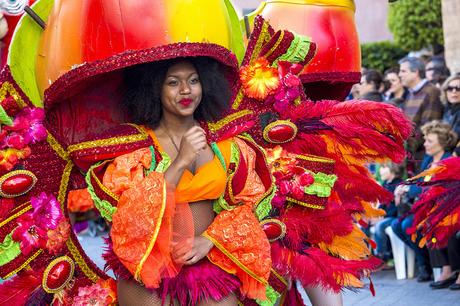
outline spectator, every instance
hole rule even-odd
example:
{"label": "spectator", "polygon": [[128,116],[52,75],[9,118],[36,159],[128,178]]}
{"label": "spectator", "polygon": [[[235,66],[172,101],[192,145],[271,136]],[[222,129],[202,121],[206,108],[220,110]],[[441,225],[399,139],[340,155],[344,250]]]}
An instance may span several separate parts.
{"label": "spectator", "polygon": [[393,104],[398,107],[402,108],[402,106],[408,95],[408,91],[402,84],[401,80],[399,76],[399,68],[391,68],[386,71],[384,75],[385,81],[389,84],[389,88],[386,90],[384,99],[385,101]]}
{"label": "spectator", "polygon": [[[457,136],[448,124],[435,120],[424,125],[421,129],[425,138],[424,145],[426,153],[422,163],[422,171],[427,169],[437,162],[451,156],[450,150],[455,146]],[[400,220],[395,220],[391,225],[394,233],[410,247],[414,250],[417,264],[419,270],[418,281],[420,282],[429,281],[431,278],[431,271],[427,249],[418,247],[418,241],[414,242],[407,233],[407,229],[412,226],[414,216],[411,214]],[[421,188],[415,185],[410,186],[400,185],[395,189],[395,204],[399,205],[402,203],[414,203],[422,191]]]}
{"label": "spectator", "polygon": [[376,70],[368,69],[362,74],[361,81],[358,87],[359,99],[366,100],[381,102],[383,101],[383,97],[379,90],[382,84],[382,77],[380,73]]}
{"label": "spectator", "polygon": [[[377,256],[386,262],[387,266],[392,266],[389,263],[392,257],[391,247],[389,244],[389,240],[384,230],[397,218],[398,213],[394,201],[390,203],[387,203],[379,207],[385,210],[386,214],[385,218],[377,222],[375,226],[375,239],[377,246],[376,250]],[[380,176],[383,182],[383,187],[392,193],[394,193],[396,186],[402,182],[401,176],[403,171],[399,165],[392,163],[388,163],[380,166],[379,170]]]}
{"label": "spectator", "polygon": [[426,79],[434,85],[440,88],[441,86],[450,74],[450,72],[446,65],[444,58],[441,56],[432,56],[428,61],[425,66],[426,75]]}
{"label": "spectator", "polygon": [[430,83],[425,78],[425,69],[424,64],[419,58],[408,57],[400,60],[400,69],[399,74],[402,84],[409,89],[409,93],[402,106],[405,113],[414,123],[415,127],[415,133],[408,141],[408,150],[412,155],[413,161],[408,164],[408,172],[412,174],[418,171],[418,162],[423,156],[423,140],[421,136],[420,127],[430,121],[442,118],[443,110],[443,106],[440,100],[440,90]]}
{"label": "spectator", "polygon": [[445,109],[444,113],[443,120],[451,125],[453,129],[457,134],[457,136],[460,136],[460,75],[455,75],[448,78],[444,83],[442,87],[442,99],[445,105]]}

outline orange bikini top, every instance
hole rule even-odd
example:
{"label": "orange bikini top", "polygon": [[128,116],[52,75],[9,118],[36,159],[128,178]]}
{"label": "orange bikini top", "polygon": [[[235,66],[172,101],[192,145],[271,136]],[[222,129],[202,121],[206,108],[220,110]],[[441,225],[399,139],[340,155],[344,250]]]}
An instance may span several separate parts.
{"label": "orange bikini top", "polygon": [[[212,146],[214,153],[214,158],[197,168],[195,174],[191,173],[188,169],[185,170],[176,188],[175,194],[176,202],[180,203],[187,202],[195,202],[203,200],[213,200],[219,198],[224,192],[226,187],[227,177],[226,169],[227,169],[230,163],[231,146],[232,140],[224,140]],[[153,131],[150,129],[146,129],[158,149],[159,149],[163,156],[167,156]],[[219,153],[224,160],[219,159]],[[225,169],[223,164],[223,163],[225,163]]]}

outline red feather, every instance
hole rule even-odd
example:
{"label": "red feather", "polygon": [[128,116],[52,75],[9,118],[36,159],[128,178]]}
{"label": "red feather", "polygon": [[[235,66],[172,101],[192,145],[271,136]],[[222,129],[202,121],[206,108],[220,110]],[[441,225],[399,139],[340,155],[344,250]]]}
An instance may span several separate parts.
{"label": "red feather", "polygon": [[371,293],[375,298],[376,293],[374,285],[372,279],[369,277],[370,284],[369,288],[371,292]]}
{"label": "red feather", "polygon": [[357,160],[364,162],[370,162],[380,159],[390,158],[395,161],[401,161],[405,156],[403,146],[404,140],[408,138],[412,130],[412,124],[401,110],[389,104],[367,101],[350,101],[344,102],[326,100],[317,102],[305,101],[300,105],[292,108],[284,115],[297,124],[302,131],[302,125],[309,126],[312,121],[318,121],[328,127],[327,129],[307,130],[303,132],[318,135],[327,138],[329,143],[334,145],[328,151],[352,163]]}
{"label": "red feather", "polygon": [[24,273],[16,275],[12,279],[0,284],[0,305],[24,305],[28,299],[30,294],[38,287],[41,285],[42,272],[28,271]]}
{"label": "red feather", "polygon": [[460,222],[453,218],[450,223],[445,221],[446,217],[455,215],[460,216],[460,158],[450,158],[442,161],[434,168],[421,173],[418,177],[435,174],[429,182],[416,182],[424,188],[423,192],[418,201],[414,205],[411,211],[414,215],[414,220],[413,227],[409,230],[412,234],[417,232],[424,236],[427,242],[427,246],[433,248],[441,248],[446,246],[449,238],[458,231],[460,230]]}
{"label": "red feather", "polygon": [[304,255],[288,249],[277,243],[272,243],[272,252],[273,264],[276,270],[283,274],[289,274],[294,279],[299,279],[303,287],[314,286],[322,286],[324,289],[339,292],[342,287],[341,283],[350,274],[358,278],[360,278],[369,272],[374,271],[382,264],[380,260],[374,257],[363,260],[345,260],[332,256],[317,248],[313,247],[306,249]]}

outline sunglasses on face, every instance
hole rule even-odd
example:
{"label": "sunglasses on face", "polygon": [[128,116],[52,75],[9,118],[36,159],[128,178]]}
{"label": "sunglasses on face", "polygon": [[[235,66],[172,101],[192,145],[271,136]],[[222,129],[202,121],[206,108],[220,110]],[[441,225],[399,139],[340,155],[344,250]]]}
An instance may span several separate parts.
{"label": "sunglasses on face", "polygon": [[460,92],[460,86],[448,86],[446,89],[447,92],[454,92],[452,91]]}

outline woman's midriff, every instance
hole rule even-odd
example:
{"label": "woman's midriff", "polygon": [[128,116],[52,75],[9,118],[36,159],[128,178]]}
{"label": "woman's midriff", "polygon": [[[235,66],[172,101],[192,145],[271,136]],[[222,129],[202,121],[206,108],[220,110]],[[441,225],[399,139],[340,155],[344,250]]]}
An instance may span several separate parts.
{"label": "woman's midriff", "polygon": [[193,218],[195,232],[195,236],[201,235],[209,226],[213,221],[215,217],[215,214],[213,210],[213,205],[211,200],[205,200],[189,203]]}

